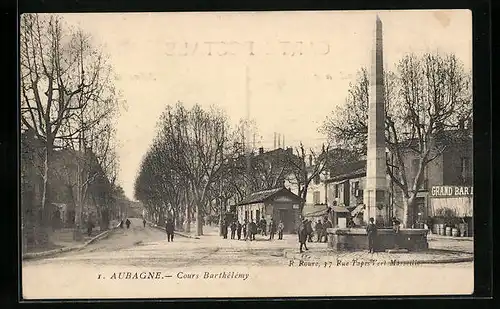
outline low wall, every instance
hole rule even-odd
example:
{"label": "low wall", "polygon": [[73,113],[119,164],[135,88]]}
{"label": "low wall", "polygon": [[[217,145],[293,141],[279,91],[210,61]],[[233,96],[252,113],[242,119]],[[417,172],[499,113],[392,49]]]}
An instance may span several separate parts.
{"label": "low wall", "polygon": [[[428,249],[427,235],[428,231],[427,229],[401,229],[397,235],[393,229],[378,229],[374,246],[376,251],[383,251],[396,248],[402,249],[406,249],[410,251],[416,251]],[[365,229],[357,228],[327,228],[328,240],[328,247],[336,251],[351,250],[368,250],[368,244],[367,233]]]}

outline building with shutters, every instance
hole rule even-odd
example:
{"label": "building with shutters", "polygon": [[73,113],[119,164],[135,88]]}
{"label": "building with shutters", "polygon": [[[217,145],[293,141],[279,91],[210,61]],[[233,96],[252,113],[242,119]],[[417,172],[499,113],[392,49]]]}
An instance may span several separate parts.
{"label": "building with shutters", "polygon": [[[472,226],[473,193],[472,138],[471,131],[461,129],[459,130],[449,130],[442,132],[437,141],[446,146],[440,155],[428,164],[424,171],[424,180],[416,198],[416,208],[411,220],[415,224],[426,221],[430,218],[438,217],[442,209],[447,208],[452,209],[456,216],[462,218]],[[328,179],[324,181],[326,188],[328,206],[342,206],[350,210],[355,223],[362,224],[363,201],[366,173],[366,160],[359,160],[338,167],[331,171]],[[387,173],[388,189],[390,198],[389,213],[403,221],[404,215],[404,203],[402,191],[395,185]],[[407,152],[404,156],[405,174],[411,184],[415,178],[418,170],[419,158]],[[387,151],[387,161],[391,162],[391,154]],[[445,192],[452,192],[446,196]]]}

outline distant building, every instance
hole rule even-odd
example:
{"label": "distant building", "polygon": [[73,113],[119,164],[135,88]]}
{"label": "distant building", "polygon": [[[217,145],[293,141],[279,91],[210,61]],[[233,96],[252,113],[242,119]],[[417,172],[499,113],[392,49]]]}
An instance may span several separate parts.
{"label": "distant building", "polygon": [[301,198],[286,188],[278,188],[274,189],[257,192],[251,194],[242,201],[236,205],[236,214],[238,221],[243,222],[257,221],[264,217],[268,223],[272,217],[277,224],[281,219],[284,224],[284,231],[287,233],[294,233],[297,227],[300,217],[300,205],[303,201]]}

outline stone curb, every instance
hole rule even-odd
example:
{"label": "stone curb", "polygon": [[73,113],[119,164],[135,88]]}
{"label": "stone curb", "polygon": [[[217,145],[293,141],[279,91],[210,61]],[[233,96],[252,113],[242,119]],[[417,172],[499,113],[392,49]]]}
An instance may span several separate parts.
{"label": "stone curb", "polygon": [[475,239],[472,237],[459,237],[447,236],[431,234],[428,234],[427,238],[429,239],[427,240],[447,240],[466,241],[472,241]]}
{"label": "stone curb", "polygon": [[[174,235],[177,235],[186,238],[196,239],[200,239],[200,237],[196,236],[194,236],[182,233],[183,232],[174,231]],[[164,232],[165,232],[165,230],[164,228],[153,223],[152,222],[148,222],[148,224],[152,227],[156,228]]]}
{"label": "stone curb", "polygon": [[[411,260],[412,263],[417,264],[447,264],[456,263],[473,262],[474,260],[474,256],[469,253],[465,253],[472,255],[469,257],[461,257],[453,258],[439,259],[417,260]],[[296,259],[299,254],[299,253],[292,252],[288,251],[290,249],[285,249],[284,248],[283,253],[282,257],[290,259],[291,258]]]}
{"label": "stone curb", "polygon": [[63,253],[80,250],[93,243],[99,240],[104,239],[108,237],[110,232],[119,227],[118,225],[97,235],[83,244],[81,245],[69,247],[65,247],[57,249],[40,252],[30,253],[26,253],[22,255],[22,260],[28,260],[53,256],[58,254]]}

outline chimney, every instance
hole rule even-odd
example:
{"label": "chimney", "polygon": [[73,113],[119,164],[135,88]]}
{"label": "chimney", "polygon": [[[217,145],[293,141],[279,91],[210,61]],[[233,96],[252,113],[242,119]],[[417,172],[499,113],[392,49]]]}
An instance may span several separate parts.
{"label": "chimney", "polygon": [[283,148],[286,149],[285,146],[285,135],[283,135],[283,139],[282,144],[283,144]]}
{"label": "chimney", "polygon": [[264,149],[265,148],[261,147],[259,149],[259,154],[263,154],[264,153]]}
{"label": "chimney", "polygon": [[279,132],[278,134],[278,148],[281,148],[281,142],[280,144],[281,140],[281,136]]}
{"label": "chimney", "polygon": [[276,145],[277,139],[276,141],[277,135],[276,131],[275,133],[274,131],[274,144],[273,149],[276,149]]}

